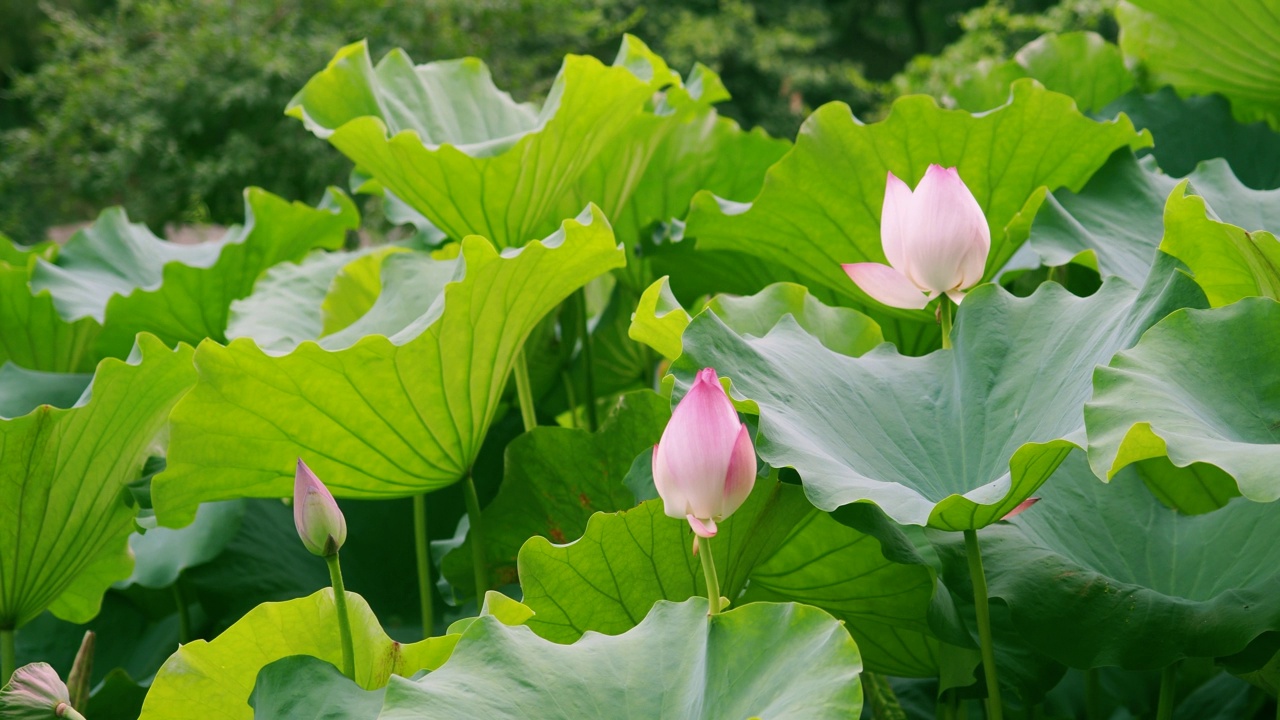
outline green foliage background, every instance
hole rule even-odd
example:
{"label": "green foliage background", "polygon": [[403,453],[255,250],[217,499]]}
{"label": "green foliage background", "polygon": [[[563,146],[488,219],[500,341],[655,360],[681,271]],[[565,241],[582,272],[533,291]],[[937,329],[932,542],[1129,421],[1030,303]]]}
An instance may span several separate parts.
{"label": "green foliage background", "polygon": [[826,101],[845,100],[863,120],[877,119],[896,95],[923,91],[945,99],[948,81],[983,58],[1002,58],[1044,31],[1094,28],[1114,39],[1114,22],[1106,13],[1110,0],[883,0],[563,0],[472,2],[465,0],[308,0],[224,2],[217,0],[52,0],[0,0],[0,229],[21,242],[39,241],[51,225],[90,219],[103,206],[122,204],[132,218],[159,230],[167,223],[240,222],[243,187],[254,184],[289,199],[317,202],[328,184],[344,185],[351,163],[281,113],[294,91],[343,44],[368,37],[374,58],[401,46],[418,62],[468,55],[485,58],[501,88],[515,88],[518,101],[544,93],[566,52],[589,52],[609,61],[623,31],[641,35],[675,67],[687,70],[698,59],[720,73],[734,99],[719,109],[748,127],[760,125],[775,137],[793,137],[805,115]]}

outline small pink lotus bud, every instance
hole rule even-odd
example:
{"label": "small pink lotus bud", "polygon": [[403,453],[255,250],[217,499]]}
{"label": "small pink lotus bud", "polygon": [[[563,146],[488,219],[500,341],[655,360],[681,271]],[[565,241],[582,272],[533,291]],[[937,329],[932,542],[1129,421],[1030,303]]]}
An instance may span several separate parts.
{"label": "small pink lotus bud", "polygon": [[990,248],[990,230],[981,208],[954,168],[945,168],[936,164],[930,166],[914,192],[900,179],[888,172],[881,221],[882,248],[889,264],[855,263],[842,266],[854,283],[868,295],[882,304],[905,309],[921,309],[944,292],[957,304],[961,302],[965,290],[981,282]]}
{"label": "small pink lotus bud", "polygon": [[0,716],[8,720],[49,720],[66,717],[70,708],[68,688],[48,663],[32,663],[19,668],[14,672],[7,685],[0,689]]}
{"label": "small pink lotus bud", "polygon": [[336,554],[345,541],[347,530],[344,516],[330,492],[303,461],[299,458],[296,471],[294,493],[294,515],[297,532],[307,549],[315,555],[326,557]]}
{"label": "small pink lotus bud", "polygon": [[751,493],[756,478],[756,459],[748,428],[740,420],[731,402],[720,385],[714,368],[706,368],[698,373],[693,386],[677,406],[653,454],[653,474],[656,488],[663,501],[665,513],[670,517],[687,519],[696,534],[708,538],[716,535],[716,524],[736,511]]}

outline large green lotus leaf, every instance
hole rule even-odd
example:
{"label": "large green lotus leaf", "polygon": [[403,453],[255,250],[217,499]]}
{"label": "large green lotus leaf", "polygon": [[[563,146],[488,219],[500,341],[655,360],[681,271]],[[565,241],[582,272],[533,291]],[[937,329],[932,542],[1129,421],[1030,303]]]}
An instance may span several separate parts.
{"label": "large green lotus leaf", "polygon": [[1231,0],[1225,3],[1203,3],[1196,0],[1129,0],[1116,6],[1116,18],[1120,26],[1120,44],[1125,54],[1141,60],[1141,68],[1152,85],[1171,85],[1182,95],[1220,93],[1230,99],[1235,116],[1245,120],[1267,119],[1274,127],[1280,124],[1280,55],[1274,31],[1278,9],[1274,0]]}
{"label": "large green lotus leaf", "polygon": [[57,408],[44,404],[17,418],[0,420],[0,627],[22,626],[48,608],[60,618],[85,623],[97,613],[103,593],[114,582],[129,576],[133,563],[127,547],[136,511],[126,500],[126,485],[136,478],[175,401],[195,382],[191,347],[183,346],[172,352],[154,337],[142,334],[130,362],[108,359],[101,362],[88,390],[73,407]]}
{"label": "large green lotus leaf", "polygon": [[[635,506],[635,498],[622,481],[635,458],[656,445],[670,416],[670,401],[649,390],[625,394],[614,411],[594,434],[581,429],[539,427],[516,438],[505,450],[505,475],[494,500],[481,512],[489,573],[499,586],[517,581],[516,561],[522,545],[532,536],[542,536],[559,543],[582,535],[595,511],[614,512]],[[441,566],[443,575],[466,596],[475,593],[470,536],[463,544],[446,555]]]}
{"label": "large green lotus leaf", "polygon": [[569,646],[548,642],[524,627],[508,627],[489,617],[474,623],[462,637],[449,663],[418,681],[392,680],[387,689],[381,720],[476,717],[578,720],[587,717],[684,718],[857,718],[861,710],[860,656],[852,639],[836,620],[819,609],[793,604],[754,603],[708,618],[705,601],[693,599],[682,603],[659,602],[633,630],[618,636],[590,634]]}
{"label": "large green lotus leaf", "polygon": [[1280,190],[1253,193],[1256,204],[1250,203],[1247,197],[1222,223],[1204,199],[1188,194],[1185,182],[1173,190],[1166,205],[1164,218],[1165,232],[1159,248],[1185,263],[1213,306],[1227,305],[1246,297],[1264,296],[1280,300],[1280,242],[1273,232],[1280,231],[1280,207],[1276,200],[1280,195]]}
{"label": "large green lotus leaf", "polygon": [[[796,526],[778,551],[752,571],[747,598],[798,602],[819,607],[840,619],[858,643],[868,670],[901,677],[938,677],[941,665],[939,655],[944,651],[929,623],[930,613],[946,614],[933,606],[949,597],[939,587],[935,570],[917,558],[902,558],[902,548],[885,546],[891,543],[837,521],[829,514],[814,510]],[[859,515],[872,515],[874,507],[863,504],[848,509]],[[976,653],[969,671],[977,662]]]}
{"label": "large green lotus leaf", "polygon": [[[1128,470],[1112,484],[1098,483],[1082,453],[1075,452],[1040,490],[1040,503],[1009,522],[997,524],[979,533],[990,598],[1006,605],[1019,634],[1041,652],[1071,666],[1081,668],[1114,665],[1134,669],[1159,668],[1185,657],[1219,657],[1238,654],[1253,642],[1268,643],[1264,635],[1280,631],[1280,505],[1234,500],[1216,512],[1191,517],[1166,507]],[[953,535],[935,534],[935,541],[943,558],[947,583],[958,593],[969,592],[963,539]]]}
{"label": "large green lotus leaf", "polygon": [[1163,227],[1163,209],[1169,194],[1179,181],[1139,162],[1129,150],[1120,150],[1094,175],[1080,192],[1060,191],[1049,194],[1035,216],[1028,243],[1048,267],[1066,265],[1084,254],[1103,278],[1117,276],[1139,284],[1145,279],[1155,261]]}
{"label": "large green lotus leaf", "polygon": [[230,304],[226,337],[233,340],[244,337],[251,338],[263,349],[287,353],[304,341],[318,339],[323,332],[324,320],[322,304],[334,280],[343,267],[359,257],[358,253],[338,252],[315,252],[296,263],[281,263],[267,270],[255,285],[252,294]]}
{"label": "large green lotus leaf", "polygon": [[[1102,277],[1118,276],[1139,284],[1150,271],[1163,235],[1170,238],[1162,249],[1193,258],[1198,255],[1218,256],[1224,251],[1205,241],[1206,234],[1219,234],[1203,226],[1216,220],[1254,229],[1280,228],[1280,191],[1258,191],[1241,184],[1225,161],[1218,159],[1203,162],[1186,178],[1187,188],[1174,193],[1180,182],[1150,167],[1150,161],[1137,161],[1129,151],[1118,151],[1079,193],[1060,191],[1049,195],[1037,214],[1032,227],[1030,245],[1049,266],[1063,265],[1087,252]],[[1199,196],[1201,207],[1190,204],[1197,201],[1170,200],[1171,195],[1181,198],[1188,190]],[[1173,201],[1175,212],[1166,208]]]}
{"label": "large green lotus leaf", "polygon": [[[868,125],[860,124],[844,103],[828,103],[806,119],[794,148],[769,170],[762,190],[750,204],[720,202],[710,193],[699,193],[694,200],[686,231],[705,250],[734,250],[755,256],[859,302],[868,302],[843,271],[839,264],[862,261],[885,262],[878,223],[888,170],[915,186],[931,162],[956,167],[981,206],[992,229],[992,245],[986,268],[988,279],[1004,265],[1025,238],[1024,223],[1015,222],[1020,212],[1038,205],[1044,189],[1080,188],[1117,148],[1150,145],[1150,136],[1136,132],[1126,118],[1100,123],[1081,116],[1070,97],[1051,92],[1029,79],[1015,83],[1008,104],[983,115],[939,108],[929,96],[910,96],[896,100],[886,120]],[[908,316],[923,321],[928,315],[921,310]]]}
{"label": "large green lotus leaf", "polygon": [[253,707],[253,720],[374,720],[382,707],[386,688],[365,690],[344,675],[332,664],[311,656],[295,655],[276,660],[262,668],[257,677],[248,703]]}
{"label": "large green lotus leaf", "polygon": [[185,570],[213,560],[226,548],[240,530],[246,510],[245,501],[229,500],[221,502],[204,504],[200,507],[192,524],[177,530],[159,527],[131,535],[129,543],[135,559],[133,572],[128,579],[118,585],[124,587],[134,585],[154,589],[166,588],[174,584]]}
{"label": "large green lotus leaf", "polygon": [[359,320],[375,305],[383,290],[382,279],[383,260],[389,253],[406,252],[407,248],[396,246],[382,246],[364,253],[342,267],[335,275],[321,305],[323,324],[321,335],[329,335],[345,329]]}
{"label": "large green lotus leaf", "polygon": [[91,372],[97,360],[93,347],[102,328],[92,317],[68,322],[56,310],[53,297],[47,292],[34,293],[29,286],[32,271],[40,259],[51,260],[56,257],[59,246],[51,244],[41,249],[25,248],[14,244],[0,236],[0,364],[11,362],[30,369],[52,372]]}
{"label": "large green lotus leaf", "polygon": [[297,202],[291,203],[258,188],[245,190],[246,225],[232,227],[220,241],[183,246],[156,238],[143,224],[131,224],[121,208],[106,209],[95,223],[72,238],[53,262],[39,261],[30,281],[33,292],[49,291],[60,314],[69,321],[90,318],[104,325],[95,349],[103,356],[124,356],[139,331],[151,332],[170,345],[179,342],[195,344],[207,337],[224,340],[230,302],[248,295],[261,272],[282,261],[300,259],[313,248],[339,248],[348,230],[358,225],[358,214],[352,202],[340,192],[330,191],[318,209]]}
{"label": "large green lotus leaf", "polygon": [[[815,337],[831,351],[851,356],[860,356],[883,342],[883,337],[877,324],[865,315],[849,308],[827,306],[811,295],[805,287],[789,283],[776,283],[749,297],[718,295],[705,304],[730,327],[740,334],[762,336],[782,318],[789,315],[804,329]],[[632,319],[630,335],[636,341],[645,343],[669,359],[678,359],[683,349],[681,336],[690,323],[690,316],[669,291],[668,279],[664,277],[653,283],[642,295]]]}
{"label": "large green lotus leaf", "polygon": [[296,263],[281,263],[267,270],[254,286],[252,294],[230,304],[226,338],[251,337],[264,349],[286,353],[305,340],[315,340],[326,334],[348,326],[371,308],[381,287],[381,261],[387,254],[406,251],[399,246],[376,246],[348,252],[315,252]]}
{"label": "large green lotus leaf", "polygon": [[[517,247],[554,230],[566,202],[584,192],[577,183],[596,161],[618,145],[636,140],[627,134],[653,94],[654,86],[626,66],[607,67],[592,57],[568,55],[542,109],[516,102],[494,86],[487,67],[474,57],[415,66],[402,51],[393,51],[374,67],[364,42],[345,47],[292,100],[287,111],[356,162],[360,169],[455,240],[477,232],[501,247]],[[584,198],[598,203],[615,194],[597,187]],[[654,81],[667,74],[664,66],[655,70]]]}
{"label": "large green lotus leaf", "polygon": [[958,107],[972,111],[982,111],[997,107],[1007,101],[1010,82],[1023,77],[1035,78],[1049,90],[1071,96],[1082,110],[1088,112],[1102,108],[1131,89],[1134,84],[1133,76],[1126,66],[1120,48],[1093,32],[1071,32],[1062,34],[1048,33],[1025,45],[1011,59],[997,65],[979,66],[973,74],[960,81],[951,91]]}
{"label": "large green lotus leaf", "polygon": [[[206,341],[195,354],[201,379],[173,414],[168,469],[153,483],[153,500],[163,524],[185,524],[199,502],[240,497],[282,497],[290,494],[296,458],[303,457],[337,496],[372,498],[405,497],[443,487],[460,480],[473,464],[496,410],[519,348],[543,315],[592,278],[622,264],[624,258],[603,215],[594,207],[547,240],[501,255],[483,237],[466,237],[459,260],[438,262],[450,271],[444,277],[384,279],[384,292],[365,318],[321,342],[358,338],[351,345],[326,347],[307,341],[283,356],[262,351],[249,339],[238,339],[225,346]],[[406,308],[414,310],[413,322],[392,336],[358,334],[366,319],[384,329],[400,321]],[[420,267],[420,257],[412,252],[388,255],[384,264]],[[423,285],[440,284],[424,298]]]}
{"label": "large green lotus leaf", "polygon": [[44,404],[57,408],[69,408],[77,404],[92,380],[92,374],[51,373],[27,369],[11,363],[0,364],[0,387],[3,391],[0,395],[0,420],[8,420],[27,415]]}
{"label": "large green lotus leaf", "polygon": [[1152,94],[1128,93],[1098,112],[1101,117],[1114,117],[1120,113],[1127,114],[1137,127],[1149,130],[1157,140],[1156,145],[1141,152],[1150,152],[1166,172],[1175,177],[1185,176],[1193,171],[1201,161],[1224,157],[1242,183],[1253,189],[1270,189],[1280,187],[1280,135],[1264,123],[1246,125],[1236,122],[1226,99],[1219,95],[1180,97],[1173,89],[1166,87]]}
{"label": "large green lotus leaf", "polygon": [[22,245],[0,232],[0,263],[6,264],[17,267],[28,267],[38,258],[53,260],[57,256],[60,246],[51,240],[31,245]]}
{"label": "large green lotus leaf", "polygon": [[[706,593],[700,560],[691,553],[694,537],[686,521],[665,516],[661,499],[654,499],[622,512],[592,515],[581,538],[560,546],[540,536],[531,537],[519,551],[518,567],[525,603],[536,612],[528,624],[541,636],[559,642],[572,642],[588,631],[617,634],[634,627],[659,600],[680,601]],[[794,526],[811,510],[799,487],[761,478],[749,498],[739,510],[720,524],[720,531],[711,543],[723,595],[735,601],[755,566],[769,557],[783,542]]]}
{"label": "large green lotus leaf", "polygon": [[[164,663],[154,680],[143,707],[141,720],[252,719],[255,713],[248,703],[259,670],[273,661],[293,655],[308,655],[339,665],[342,655],[332,589],[324,589],[304,598],[284,602],[260,604],[212,641],[198,640],[184,645]],[[355,681],[364,689],[385,687],[391,675],[411,675],[423,669],[433,670],[445,663],[459,637],[453,634],[409,644],[396,643],[388,637],[362,596],[348,592],[347,599],[355,656]]]}
{"label": "large green lotus leaf", "polygon": [[831,351],[787,316],[762,337],[738,335],[713,313],[701,313],[683,334],[684,354],[674,366],[678,378],[689,379],[697,368],[713,367],[732,380],[732,394],[758,409],[760,418],[759,455],[772,466],[796,468],[810,500],[825,511],[858,501],[873,501],[897,522],[956,531],[983,527],[1000,519],[1036,490],[1074,445],[1083,443],[1082,407],[1089,396],[1092,368],[1135,342],[1142,332],[1174,309],[1204,301],[1191,280],[1173,270],[1166,257],[1141,291],[1118,279],[1108,280],[1094,296],[1078,298],[1051,282],[1027,298],[1016,298],[994,284],[974,289],[961,305],[953,333],[954,347],[919,358],[905,357],[886,344],[856,359]]}
{"label": "large green lotus leaf", "polygon": [[[781,158],[792,145],[787,140],[771,138],[760,128],[745,132],[734,120],[720,116],[711,107],[697,107],[675,117],[645,167],[644,173],[628,200],[611,217],[619,231],[619,238],[628,248],[642,248],[641,256],[670,247],[651,245],[652,229],[656,223],[682,219],[687,215],[693,196],[703,189],[731,201],[748,201],[759,191],[768,168]],[[630,282],[637,290],[643,287],[644,263],[635,263],[628,266]],[[675,263],[671,271],[681,275],[702,273],[702,266]],[[704,68],[702,74],[719,82],[718,77]]]}
{"label": "large green lotus leaf", "polygon": [[[1270,298],[1248,298],[1229,306],[1210,310],[1184,310],[1173,313],[1147,332],[1135,347],[1119,354],[1095,373],[1093,399],[1084,407],[1089,443],[1089,460],[1096,474],[1109,479],[1129,464],[1161,461],[1163,469],[1155,485],[1182,510],[1213,509],[1238,492],[1255,501],[1272,502],[1280,498],[1280,482],[1274,472],[1280,457],[1280,349],[1271,339],[1280,336],[1280,304]],[[1223,493],[1223,478],[1230,492]]]}

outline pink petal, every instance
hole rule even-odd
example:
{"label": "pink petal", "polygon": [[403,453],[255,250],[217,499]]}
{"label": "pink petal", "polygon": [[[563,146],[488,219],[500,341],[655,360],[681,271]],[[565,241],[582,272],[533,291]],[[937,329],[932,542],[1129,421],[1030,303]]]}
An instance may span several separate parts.
{"label": "pink petal", "polygon": [[715,536],[718,530],[716,523],[713,519],[702,520],[692,514],[688,514],[687,519],[695,534],[704,538],[710,538]]}
{"label": "pink petal", "polygon": [[1041,499],[1037,497],[1032,497],[1025,500],[1018,505],[1012,510],[1001,518],[1003,520],[1008,520],[1025,511],[1038,502]]}
{"label": "pink petal", "polygon": [[906,275],[891,267],[877,263],[854,263],[841,265],[852,281],[865,293],[875,300],[887,306],[906,309],[923,309],[929,302],[924,294]]}
{"label": "pink petal", "polygon": [[888,172],[884,199],[882,207],[881,228],[882,247],[890,266],[905,271],[904,238],[903,234],[906,229],[911,207],[912,192],[909,186],[891,172]]}
{"label": "pink petal", "polygon": [[740,508],[752,491],[756,478],[756,458],[749,431],[745,424],[741,424],[741,428],[736,441],[724,484],[724,493],[719,513],[715,517],[722,519],[727,518]]}
{"label": "pink petal", "polygon": [[960,305],[966,294],[964,291],[958,290],[951,290],[946,292],[947,295],[957,306]]}
{"label": "pink petal", "polygon": [[655,487],[664,504],[664,511],[667,516],[678,519],[684,518],[688,513],[688,503],[671,474],[659,443],[654,448],[652,465]]}
{"label": "pink petal", "polygon": [[922,289],[943,291],[963,288],[980,281],[990,247],[990,231],[980,206],[955,169],[932,164],[913,193],[912,208],[904,235],[905,268],[909,278]]}
{"label": "pink petal", "polygon": [[668,494],[662,496],[670,514],[679,509],[685,514],[694,514],[700,517],[712,517],[719,511],[725,481],[741,424],[733,406],[720,385],[714,369],[701,370],[689,391],[676,407],[659,443],[659,450],[668,473],[664,480]]}

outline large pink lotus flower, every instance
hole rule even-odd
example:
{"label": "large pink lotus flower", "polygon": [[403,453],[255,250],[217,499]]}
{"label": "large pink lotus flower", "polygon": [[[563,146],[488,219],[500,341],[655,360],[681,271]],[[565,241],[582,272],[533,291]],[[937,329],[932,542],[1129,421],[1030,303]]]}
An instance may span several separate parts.
{"label": "large pink lotus flower", "polygon": [[717,533],[717,523],[735,512],[752,492],[756,474],[755,454],[748,428],[739,419],[733,406],[720,384],[715,369],[707,368],[698,373],[692,387],[677,406],[653,454],[653,474],[656,488],[663,501],[665,513],[670,517],[687,519],[696,534],[707,539]]}
{"label": "large pink lotus flower", "polygon": [[303,543],[310,552],[321,557],[327,557],[336,554],[345,541],[347,533],[345,519],[332,494],[300,457],[296,468],[294,492],[294,516],[296,529]]}
{"label": "large pink lotus flower", "polygon": [[881,222],[882,247],[889,264],[857,263],[841,265],[849,277],[867,294],[882,304],[903,309],[923,309],[932,300],[945,292],[956,304],[962,301],[964,290],[981,282],[990,246],[990,231],[982,210],[956,170],[933,164],[913,192],[901,179],[888,172]]}

